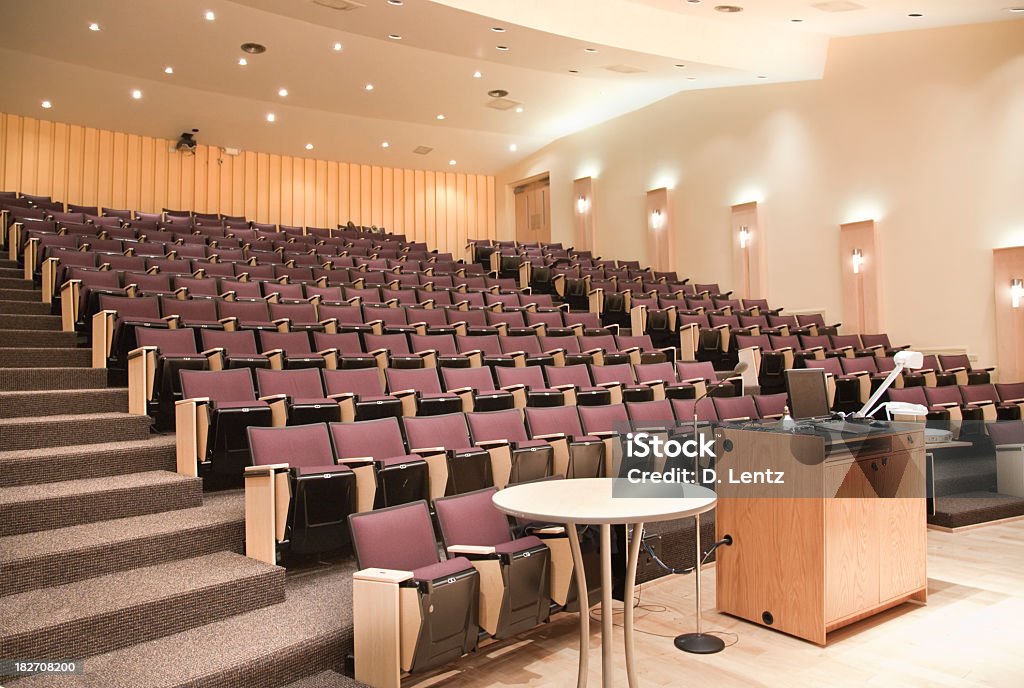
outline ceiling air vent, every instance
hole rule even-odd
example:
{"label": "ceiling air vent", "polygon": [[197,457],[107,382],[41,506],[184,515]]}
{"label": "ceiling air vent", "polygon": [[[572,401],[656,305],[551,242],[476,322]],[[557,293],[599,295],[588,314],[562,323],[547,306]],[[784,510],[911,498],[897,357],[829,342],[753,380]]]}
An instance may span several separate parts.
{"label": "ceiling air vent", "polygon": [[811,6],[822,11],[831,12],[843,12],[864,9],[864,6],[848,0],[826,0],[828,1],[813,3]]}
{"label": "ceiling air vent", "polygon": [[366,5],[360,2],[356,2],[355,0],[312,0],[313,4],[316,4],[326,8],[338,11],[348,11],[365,8]]}
{"label": "ceiling air vent", "polygon": [[624,74],[632,74],[645,72],[646,70],[633,66],[622,64],[618,64],[614,65],[610,65],[605,67],[606,70]]}
{"label": "ceiling air vent", "polygon": [[486,107],[502,111],[507,111],[520,105],[522,103],[505,98],[496,98],[486,103]]}
{"label": "ceiling air vent", "polygon": [[426,155],[432,152],[433,148],[428,146],[421,145],[412,150],[414,153],[420,155]]}

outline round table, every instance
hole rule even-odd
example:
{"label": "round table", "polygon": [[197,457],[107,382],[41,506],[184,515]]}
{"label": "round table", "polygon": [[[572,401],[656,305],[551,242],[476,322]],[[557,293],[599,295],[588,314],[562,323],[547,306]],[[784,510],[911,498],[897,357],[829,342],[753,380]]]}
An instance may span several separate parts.
{"label": "round table", "polygon": [[612,634],[611,525],[630,525],[634,535],[629,542],[624,594],[624,626],[625,654],[628,685],[632,688],[637,686],[634,665],[633,628],[634,619],[632,602],[643,524],[698,516],[697,528],[699,549],[699,515],[712,509],[716,502],[716,494],[708,488],[690,484],[680,485],[681,498],[613,497],[613,486],[617,478],[587,478],[543,481],[512,486],[496,493],[492,500],[498,509],[515,517],[565,525],[573,558],[580,609],[580,650],[578,688],[586,686],[588,673],[589,597],[576,524],[600,525],[602,597],[602,685],[607,688],[613,685],[612,650]]}

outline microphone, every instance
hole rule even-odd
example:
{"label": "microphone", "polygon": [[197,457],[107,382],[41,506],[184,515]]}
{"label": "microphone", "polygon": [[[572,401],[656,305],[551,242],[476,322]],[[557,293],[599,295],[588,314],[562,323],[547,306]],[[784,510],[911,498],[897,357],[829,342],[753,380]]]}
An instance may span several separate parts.
{"label": "microphone", "polygon": [[[717,389],[728,383],[731,384],[731,377],[719,381],[707,387],[704,393],[695,399],[693,410],[693,434],[695,439],[697,437],[698,417],[698,403],[711,395]],[[749,365],[746,361],[740,361],[732,371],[734,375],[740,375],[748,369]],[[699,457],[695,456],[694,461],[695,477],[699,468]]]}

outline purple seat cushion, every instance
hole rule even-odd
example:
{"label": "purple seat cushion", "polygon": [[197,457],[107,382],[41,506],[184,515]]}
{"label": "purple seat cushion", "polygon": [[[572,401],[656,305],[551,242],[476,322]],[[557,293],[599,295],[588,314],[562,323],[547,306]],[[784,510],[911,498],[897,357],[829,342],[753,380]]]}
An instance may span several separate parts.
{"label": "purple seat cushion", "polygon": [[248,408],[270,408],[266,402],[255,400],[249,401],[233,401],[215,402],[217,409],[223,409]]}
{"label": "purple seat cushion", "polygon": [[458,574],[473,568],[469,560],[464,557],[455,557],[445,561],[417,568],[412,571],[414,579],[418,581],[429,581]]}
{"label": "purple seat cushion", "polygon": [[301,466],[295,467],[299,476],[324,473],[348,473],[352,471],[347,466],[340,464],[329,464],[321,466]]}
{"label": "purple seat cushion", "polygon": [[544,545],[543,542],[535,536],[527,536],[500,544],[495,547],[495,552],[499,554],[512,554]]}
{"label": "purple seat cushion", "polygon": [[413,463],[422,463],[423,461],[422,457],[415,455],[399,455],[401,456],[388,457],[380,459],[376,459],[377,463],[385,467]]}

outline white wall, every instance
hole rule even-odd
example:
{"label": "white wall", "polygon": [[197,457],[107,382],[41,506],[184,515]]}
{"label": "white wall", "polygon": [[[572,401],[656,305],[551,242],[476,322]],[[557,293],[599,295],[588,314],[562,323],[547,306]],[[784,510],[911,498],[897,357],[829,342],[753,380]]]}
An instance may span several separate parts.
{"label": "white wall", "polygon": [[597,251],[606,257],[647,260],[644,192],[665,185],[672,187],[676,241],[674,268],[695,280],[732,284],[729,207],[756,199],[766,231],[769,302],[793,310],[824,308],[834,320],[841,316],[839,224],[864,219],[878,220],[882,255],[883,325],[895,341],[920,347],[965,346],[984,363],[996,362],[991,248],[1024,244],[1024,20],[833,40],[824,80],[682,93],[640,110],[558,141],[497,176],[498,236],[513,236],[512,182],[542,172],[551,172],[553,240],[573,243],[573,178],[593,176]]}

